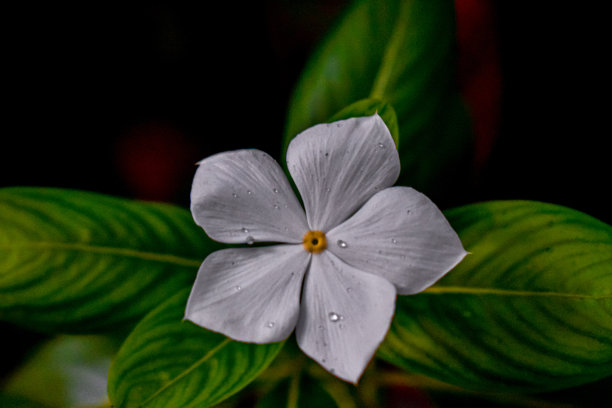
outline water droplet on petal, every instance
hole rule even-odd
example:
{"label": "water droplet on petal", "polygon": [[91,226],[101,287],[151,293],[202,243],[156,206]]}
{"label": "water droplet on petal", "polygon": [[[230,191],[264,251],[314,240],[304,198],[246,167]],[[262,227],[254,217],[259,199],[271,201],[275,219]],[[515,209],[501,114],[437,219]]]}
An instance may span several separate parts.
{"label": "water droplet on petal", "polygon": [[278,204],[274,204],[274,208],[278,210],[280,209],[280,206]]}
{"label": "water droplet on petal", "polygon": [[382,143],[378,143],[378,147],[380,148],[384,148],[386,146]]}
{"label": "water droplet on petal", "polygon": [[232,197],[235,198],[239,197],[238,196],[236,193],[232,193]]}
{"label": "water droplet on petal", "polygon": [[275,322],[271,321],[267,323],[266,326],[268,328],[273,328],[275,326]]}
{"label": "water droplet on petal", "polygon": [[348,246],[348,245],[345,241],[341,240],[339,240],[338,239],[337,244],[340,248],[347,248]]}
{"label": "water droplet on petal", "polygon": [[249,230],[245,227],[244,227],[241,229],[243,233],[249,233]]}
{"label": "water droplet on petal", "polygon": [[331,322],[336,322],[343,319],[344,318],[340,315],[334,312],[330,312],[329,315],[328,315]]}
{"label": "water droplet on petal", "polygon": [[273,192],[276,193],[280,192],[279,191],[277,188],[273,188]]}
{"label": "water droplet on petal", "polygon": [[398,240],[397,242],[397,239],[394,238],[390,241],[394,244],[397,244]]}
{"label": "water droplet on petal", "polygon": [[252,195],[252,191],[251,190],[247,190],[247,194],[250,195]]}
{"label": "water droplet on petal", "polygon": [[240,291],[242,289],[240,285],[236,285],[238,286],[235,286],[235,290],[238,291]]}
{"label": "water droplet on petal", "polygon": [[252,245],[254,242],[254,238],[252,236],[248,236],[246,239],[246,242],[248,245]]}

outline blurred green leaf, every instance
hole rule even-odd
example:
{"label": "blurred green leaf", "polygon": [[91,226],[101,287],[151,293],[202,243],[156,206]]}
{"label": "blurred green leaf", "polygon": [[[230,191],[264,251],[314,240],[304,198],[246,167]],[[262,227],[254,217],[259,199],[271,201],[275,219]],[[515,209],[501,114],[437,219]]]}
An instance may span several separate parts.
{"label": "blurred green leaf", "polygon": [[3,389],[7,394],[23,397],[44,406],[53,408],[74,407],[74,408],[100,406],[108,402],[106,395],[106,379],[112,357],[118,348],[117,341],[101,336],[61,336],[46,343],[18,370],[7,381]]}
{"label": "blurred green leaf", "polygon": [[220,334],[208,331],[189,322],[182,320],[189,291],[181,291],[154,310],[141,321],[123,344],[110,370],[108,392],[112,403],[118,407],[146,406],[151,407],[177,407],[190,406],[207,407],[220,402],[243,388],[256,378],[258,374],[270,364],[285,343],[253,344],[236,342]]}
{"label": "blurred green leaf", "polygon": [[[465,108],[459,96],[456,83],[455,38],[455,18],[453,0],[395,0],[383,2],[372,0],[357,0],[320,45],[307,64],[292,96],[285,129],[284,151],[293,137],[314,124],[328,122],[335,113],[367,97],[391,105],[395,110],[399,127],[399,150],[402,167],[401,183],[410,185],[427,193],[452,184],[449,180],[451,176],[459,178],[463,175],[458,166],[465,164],[472,141],[471,125]],[[367,113],[354,110],[356,117]]]}
{"label": "blurred green leaf", "polygon": [[327,407],[332,408],[338,406],[330,394],[323,388],[321,384],[312,378],[297,374],[292,377],[281,382],[258,401],[256,408],[294,408]]}
{"label": "blurred green leaf", "polygon": [[612,227],[580,212],[559,206],[535,202],[509,201],[469,205],[446,212],[447,217],[459,234],[466,249],[471,253],[436,285],[419,295],[398,297],[397,310],[391,329],[378,354],[383,359],[412,371],[420,372],[449,383],[476,390],[509,392],[554,390],[582,384],[612,375]]}
{"label": "blurred green leaf", "polygon": [[9,321],[38,330],[85,333],[116,329],[136,321],[169,295],[192,284],[201,261],[215,246],[193,221],[189,212],[169,205],[139,202],[80,191],[30,188],[8,188],[0,190],[0,319]]}
{"label": "blurred green leaf", "polygon": [[19,396],[7,394],[0,394],[0,407],[7,408],[51,408],[41,404],[33,401],[27,398]]}

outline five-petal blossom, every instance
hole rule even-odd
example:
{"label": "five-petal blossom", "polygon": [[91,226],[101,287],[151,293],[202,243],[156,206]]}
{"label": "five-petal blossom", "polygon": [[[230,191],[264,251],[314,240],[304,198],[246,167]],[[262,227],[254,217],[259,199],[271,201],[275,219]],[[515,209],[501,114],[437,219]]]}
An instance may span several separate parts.
{"label": "five-petal blossom", "polygon": [[317,125],[302,132],[291,141],[287,153],[287,165],[304,203],[305,213],[279,164],[263,151],[241,150],[217,154],[201,161],[194,179],[191,196],[191,209],[194,219],[212,239],[229,244],[272,242],[276,245],[222,249],[209,255],[200,268],[187,305],[185,318],[201,326],[242,342],[265,343],[281,341],[295,330],[299,347],[328,371],[345,380],[356,383],[388,330],[394,313],[396,294],[414,294],[430,286],[462,260],[466,253],[457,235],[439,209],[424,195],[409,187],[391,187],[399,176],[400,160],[393,139],[379,115]]}

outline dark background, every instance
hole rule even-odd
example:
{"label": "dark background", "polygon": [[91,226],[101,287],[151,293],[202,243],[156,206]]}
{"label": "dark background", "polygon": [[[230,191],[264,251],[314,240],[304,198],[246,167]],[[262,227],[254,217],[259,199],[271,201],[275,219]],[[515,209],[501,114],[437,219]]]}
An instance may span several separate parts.
{"label": "dark background", "polygon": [[[3,52],[3,85],[2,144],[0,148],[0,186],[25,185],[79,188],[130,197],[168,201],[187,206],[190,182],[194,171],[193,163],[213,153],[235,148],[257,147],[280,159],[280,143],[289,95],[310,52],[348,2],[336,0],[268,1],[263,2],[186,5],[163,0],[144,5],[107,3],[64,6],[24,6],[5,11],[6,42]],[[607,157],[609,80],[604,62],[609,51],[609,30],[604,26],[602,5],[584,4],[493,2],[492,22],[502,74],[501,123],[489,162],[483,169],[479,188],[453,200],[453,204],[493,199],[532,199],[567,205],[610,222],[608,193],[610,172]]]}

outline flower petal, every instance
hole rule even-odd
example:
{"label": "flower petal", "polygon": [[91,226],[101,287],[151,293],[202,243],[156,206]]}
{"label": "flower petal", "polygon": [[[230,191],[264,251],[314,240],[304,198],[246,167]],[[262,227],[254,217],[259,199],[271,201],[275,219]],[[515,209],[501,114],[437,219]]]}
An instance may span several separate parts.
{"label": "flower petal", "polygon": [[405,187],[394,187],[382,191],[372,197],[361,209],[345,222],[328,233],[329,249],[345,262],[359,269],[377,274],[395,284],[399,294],[410,294],[419,292],[430,286],[461,261],[467,253],[464,249],[458,236],[439,209],[424,195],[411,188]]}
{"label": "flower petal", "polygon": [[346,219],[377,191],[393,185],[399,175],[400,169],[399,157],[392,137],[382,119],[377,114],[373,116],[354,118],[312,127],[297,135],[290,143],[287,153],[287,164],[290,172],[303,199],[309,225],[312,230],[328,231]]}
{"label": "flower petal", "polygon": [[247,243],[267,241],[291,243],[301,243],[303,236],[308,229],[304,213],[285,175],[277,162],[267,154],[258,149],[232,151],[218,154],[202,160],[195,175],[191,193],[191,210],[196,223],[202,227],[211,238],[226,243]]}
{"label": "flower petal", "polygon": [[329,252],[327,251],[312,257],[311,264],[306,279],[302,296],[302,304],[296,332],[298,344],[304,352],[333,374],[347,381],[356,383],[379,345],[385,337],[394,313],[396,292],[394,286],[382,278],[356,269],[346,264]]}
{"label": "flower petal", "polygon": [[251,248],[234,248],[217,251],[209,255],[201,266],[187,304],[185,318],[201,326],[239,341],[258,343],[266,343],[280,341],[288,337],[295,327],[299,312],[299,302],[303,276],[308,265],[310,254],[303,249],[302,245],[274,245],[274,246]]}

